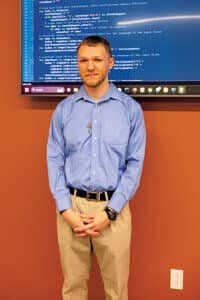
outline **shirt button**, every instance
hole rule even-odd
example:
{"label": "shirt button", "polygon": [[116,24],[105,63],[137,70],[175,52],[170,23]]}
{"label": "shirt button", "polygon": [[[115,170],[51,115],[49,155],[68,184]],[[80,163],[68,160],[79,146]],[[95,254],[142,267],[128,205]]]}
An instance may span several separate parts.
{"label": "shirt button", "polygon": [[93,153],[93,156],[96,157],[96,153]]}
{"label": "shirt button", "polygon": [[94,136],[94,140],[98,139],[96,138],[98,137]]}
{"label": "shirt button", "polygon": [[95,123],[98,121],[95,119],[94,122]]}

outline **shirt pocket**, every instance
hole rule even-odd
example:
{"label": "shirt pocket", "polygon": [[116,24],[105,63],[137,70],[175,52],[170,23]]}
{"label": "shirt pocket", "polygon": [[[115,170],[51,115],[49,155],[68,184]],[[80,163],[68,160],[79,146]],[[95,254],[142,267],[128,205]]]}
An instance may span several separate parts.
{"label": "shirt pocket", "polygon": [[105,143],[112,145],[127,145],[128,143],[129,136],[130,130],[130,126],[128,121],[122,112],[114,112],[110,114],[109,114],[105,120],[105,117],[102,121],[101,132],[101,136]]}

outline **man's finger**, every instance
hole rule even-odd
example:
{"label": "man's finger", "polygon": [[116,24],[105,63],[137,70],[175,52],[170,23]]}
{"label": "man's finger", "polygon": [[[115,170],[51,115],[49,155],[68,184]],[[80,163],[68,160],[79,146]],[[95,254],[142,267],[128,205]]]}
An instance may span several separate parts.
{"label": "man's finger", "polygon": [[81,217],[81,221],[85,224],[88,224],[93,222],[93,219],[85,217]]}
{"label": "man's finger", "polygon": [[85,218],[92,219],[94,218],[94,215],[92,214],[88,214],[88,215],[81,213],[80,216],[81,218]]}
{"label": "man's finger", "polygon": [[94,237],[99,237],[100,236],[100,232],[92,230],[86,230],[86,234],[90,236],[91,237],[96,238]]}
{"label": "man's finger", "polygon": [[89,230],[90,229],[94,229],[94,225],[95,224],[92,223],[88,224],[74,228],[74,232],[78,232],[76,233],[83,231]]}
{"label": "man's finger", "polygon": [[86,232],[81,232],[79,233],[75,233],[75,236],[78,237],[83,237],[87,235]]}

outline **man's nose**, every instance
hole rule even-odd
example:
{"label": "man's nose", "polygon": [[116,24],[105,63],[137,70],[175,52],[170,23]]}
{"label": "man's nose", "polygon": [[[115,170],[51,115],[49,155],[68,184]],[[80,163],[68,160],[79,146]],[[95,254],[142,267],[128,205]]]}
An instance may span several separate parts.
{"label": "man's nose", "polygon": [[88,70],[90,70],[94,69],[94,65],[93,61],[88,61]]}

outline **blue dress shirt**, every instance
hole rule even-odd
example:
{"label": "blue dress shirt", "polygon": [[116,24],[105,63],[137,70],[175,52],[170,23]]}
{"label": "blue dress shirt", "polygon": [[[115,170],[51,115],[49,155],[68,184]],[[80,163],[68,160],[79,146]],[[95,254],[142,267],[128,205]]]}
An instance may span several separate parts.
{"label": "blue dress shirt", "polygon": [[56,109],[53,114],[50,126],[47,150],[47,157],[50,188],[55,199],[58,210],[61,211],[72,207],[70,196],[69,187],[89,191],[102,191],[115,190],[109,202],[109,206],[118,212],[122,209],[125,204],[135,193],[140,181],[145,149],[145,145],[146,135],[143,114],[140,105],[133,99],[127,95],[121,92],[111,83],[106,94],[97,102],[90,98],[86,93],[83,85],[78,92],[68,97],[58,104]]}

